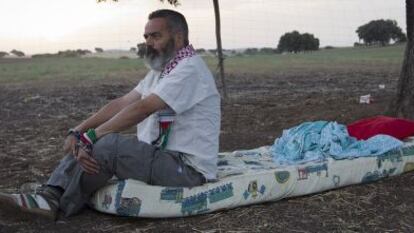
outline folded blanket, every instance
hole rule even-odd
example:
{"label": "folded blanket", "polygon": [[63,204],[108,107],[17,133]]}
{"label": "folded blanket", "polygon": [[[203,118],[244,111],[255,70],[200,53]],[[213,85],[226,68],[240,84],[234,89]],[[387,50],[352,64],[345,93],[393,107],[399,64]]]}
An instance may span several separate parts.
{"label": "folded blanket", "polygon": [[321,161],[329,157],[336,159],[350,159],[365,156],[376,156],[402,146],[403,142],[393,137],[386,135],[377,135],[365,141],[361,140],[359,142],[356,138],[349,136],[346,126],[335,122],[320,121],[314,122],[306,122],[287,130],[284,130],[282,137],[276,139],[274,145],[272,145],[271,150],[274,162],[281,164],[293,164],[302,163],[310,161]]}
{"label": "folded blanket", "polygon": [[408,119],[395,118],[384,116],[377,116],[369,118],[363,119],[347,125],[348,134],[358,139],[363,139],[365,140],[371,137],[376,135],[381,134],[389,135],[402,140],[410,136],[414,136],[414,121],[406,120]]}

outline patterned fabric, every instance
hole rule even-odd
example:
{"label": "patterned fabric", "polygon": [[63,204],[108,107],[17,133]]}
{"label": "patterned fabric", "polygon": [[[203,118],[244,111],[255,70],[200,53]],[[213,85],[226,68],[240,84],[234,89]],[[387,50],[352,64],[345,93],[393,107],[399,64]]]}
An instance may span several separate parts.
{"label": "patterned fabric", "polygon": [[414,171],[414,138],[412,138],[401,148],[393,150],[375,157],[362,157],[351,159],[336,160],[329,157],[326,161],[281,166],[272,162],[270,147],[263,147],[251,150],[244,150],[219,154],[219,179],[215,182],[207,183],[203,185],[190,188],[153,186],[132,179],[109,184],[97,191],[91,200],[97,210],[108,213],[138,217],[151,217],[156,218],[185,216],[201,214],[248,205],[271,201],[275,201],[290,197],[307,195],[354,184],[370,182],[407,172]]}
{"label": "patterned fabric", "polygon": [[180,61],[186,58],[194,56],[196,54],[194,49],[191,44],[179,50],[173,59],[169,62],[167,64],[163,70],[163,71],[161,74],[161,78],[164,77],[170,73],[178,64]]}

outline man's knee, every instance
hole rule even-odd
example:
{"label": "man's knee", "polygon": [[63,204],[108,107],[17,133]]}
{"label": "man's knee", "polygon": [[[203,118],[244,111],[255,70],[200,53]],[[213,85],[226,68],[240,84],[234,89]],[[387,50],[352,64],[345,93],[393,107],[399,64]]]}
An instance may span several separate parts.
{"label": "man's knee", "polygon": [[114,133],[106,135],[100,139],[94,144],[93,149],[93,156],[96,160],[100,161],[102,160],[106,160],[116,155],[118,137],[119,135]]}
{"label": "man's knee", "polygon": [[94,145],[94,151],[99,150],[108,150],[108,148],[113,148],[117,141],[117,139],[119,135],[115,133],[110,133],[112,134],[108,134],[99,139]]}

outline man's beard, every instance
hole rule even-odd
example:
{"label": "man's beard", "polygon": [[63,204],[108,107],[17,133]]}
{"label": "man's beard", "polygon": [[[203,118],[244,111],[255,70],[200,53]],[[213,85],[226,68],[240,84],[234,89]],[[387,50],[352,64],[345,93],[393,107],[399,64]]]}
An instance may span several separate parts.
{"label": "man's beard", "polygon": [[175,55],[175,42],[173,38],[167,42],[167,43],[165,47],[161,49],[161,53],[149,46],[146,47],[146,53],[144,58],[144,62],[147,68],[152,69],[158,71],[162,71],[165,66]]}

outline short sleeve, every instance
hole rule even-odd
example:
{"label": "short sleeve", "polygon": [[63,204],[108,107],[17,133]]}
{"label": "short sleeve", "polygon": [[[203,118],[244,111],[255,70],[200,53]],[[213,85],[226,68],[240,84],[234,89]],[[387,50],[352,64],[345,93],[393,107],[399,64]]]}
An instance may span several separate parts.
{"label": "short sleeve", "polygon": [[144,87],[145,81],[147,79],[144,79],[146,78],[142,79],[134,89],[136,91],[141,95],[143,95],[144,91]]}
{"label": "short sleeve", "polygon": [[155,72],[151,70],[152,71],[148,72],[144,78],[145,79],[142,79],[134,89],[136,91],[142,96],[144,96],[149,90],[154,81],[155,77],[158,77],[160,73],[159,72]]}
{"label": "short sleeve", "polygon": [[198,103],[209,96],[211,94],[208,88],[208,85],[204,82],[202,73],[196,67],[193,63],[192,65],[188,60],[179,63],[171,73],[162,78],[157,86],[153,91],[153,93],[160,97],[164,102],[178,114],[182,113],[191,108]]}

